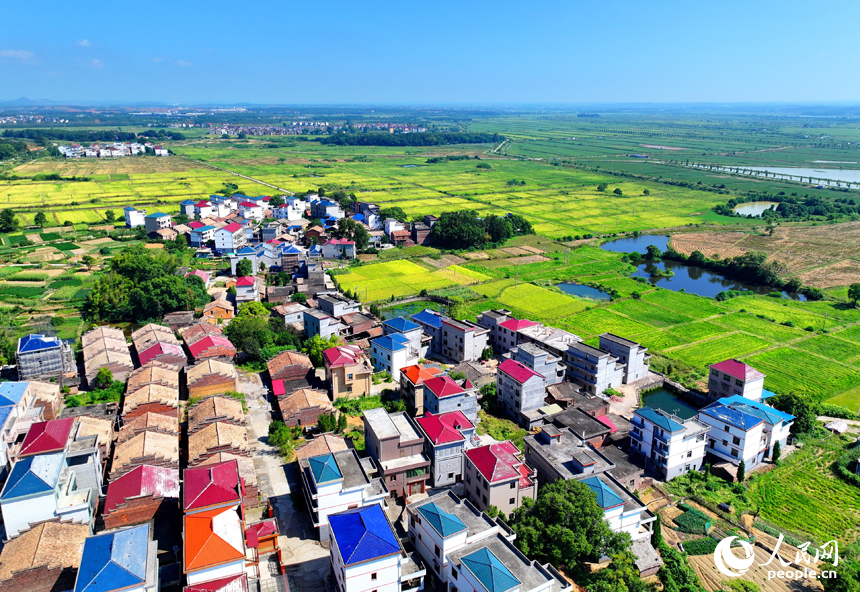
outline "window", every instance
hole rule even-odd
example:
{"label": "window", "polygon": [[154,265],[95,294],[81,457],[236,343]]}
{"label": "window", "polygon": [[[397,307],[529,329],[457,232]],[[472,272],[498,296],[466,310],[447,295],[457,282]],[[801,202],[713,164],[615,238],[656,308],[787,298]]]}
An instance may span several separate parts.
{"label": "window", "polygon": [[516,483],[515,481],[510,483],[510,489],[515,489],[516,485]]}
{"label": "window", "polygon": [[736,378],[735,383],[738,386],[743,386],[744,382]]}
{"label": "window", "polygon": [[353,374],[351,373],[347,375],[347,379],[349,380],[352,380],[353,378]]}
{"label": "window", "polygon": [[451,571],[452,577],[455,579],[459,578],[458,577],[458,573],[457,569],[452,566]]}
{"label": "window", "polygon": [[727,432],[729,432],[730,429],[728,425],[725,425],[724,427],[724,431]]}
{"label": "window", "polygon": [[448,473],[448,479],[453,479],[454,477],[454,473]]}
{"label": "window", "polygon": [[740,445],[740,438],[734,435],[732,443],[735,445]]}
{"label": "window", "polygon": [[732,456],[737,458],[739,453],[737,449],[732,448],[731,450],[731,454]]}
{"label": "window", "polygon": [[391,483],[395,482],[396,478],[397,477],[393,475],[389,477],[389,482]]}
{"label": "window", "polygon": [[512,505],[516,504],[515,503],[515,498],[510,498],[509,500],[509,504]]}
{"label": "window", "polygon": [[437,557],[441,557],[441,550],[439,546],[438,545],[434,545],[435,547],[435,553]]}
{"label": "window", "polygon": [[722,445],[725,447],[729,446],[728,445],[728,441],[726,440],[722,440]]}
{"label": "window", "polygon": [[488,496],[484,495],[483,494],[482,499],[485,505],[487,502],[487,497]]}
{"label": "window", "polygon": [[377,573],[375,572],[373,573],[371,573],[371,580],[373,581],[377,580]]}
{"label": "window", "polygon": [[692,457],[692,451],[688,451],[687,453],[687,457],[689,458]]}

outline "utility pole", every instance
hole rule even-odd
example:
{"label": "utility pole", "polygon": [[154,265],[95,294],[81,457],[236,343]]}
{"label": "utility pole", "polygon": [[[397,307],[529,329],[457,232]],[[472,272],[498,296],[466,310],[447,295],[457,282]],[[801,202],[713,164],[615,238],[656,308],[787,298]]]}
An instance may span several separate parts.
{"label": "utility pole", "polygon": [[823,325],[823,329],[826,329],[826,325],[827,313],[825,313],[824,316]]}
{"label": "utility pole", "polygon": [[516,270],[515,273],[515,290],[517,289],[518,285],[518,270]]}

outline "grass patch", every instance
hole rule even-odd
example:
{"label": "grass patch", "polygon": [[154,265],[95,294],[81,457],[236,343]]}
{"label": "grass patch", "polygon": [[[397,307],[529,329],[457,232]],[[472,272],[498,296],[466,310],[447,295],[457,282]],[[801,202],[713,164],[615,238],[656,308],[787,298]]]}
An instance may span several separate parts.
{"label": "grass patch", "polygon": [[750,357],[745,361],[767,375],[765,387],[777,393],[793,391],[807,394],[820,401],[856,387],[860,386],[860,376],[855,369],[833,362],[803,351],[788,347],[783,347]]}
{"label": "grass patch", "polygon": [[693,318],[638,300],[628,300],[616,303],[613,303],[610,307],[615,313],[622,314],[635,320],[656,327],[665,327],[693,321]]}
{"label": "grass patch", "polygon": [[39,282],[43,282],[49,279],[50,276],[47,273],[41,272],[24,271],[6,278],[10,281]]}
{"label": "grass patch", "polygon": [[818,354],[827,358],[846,363],[857,358],[860,354],[860,344],[856,344],[831,335],[821,335],[795,343],[794,347]]}
{"label": "grass patch", "polygon": [[700,321],[672,328],[671,332],[679,337],[686,343],[691,343],[723,334],[728,332],[728,330],[713,323],[708,321]]}
{"label": "grass patch", "polygon": [[752,336],[741,333],[735,333],[672,350],[671,356],[687,363],[703,368],[711,364],[727,359],[736,358],[771,345],[768,341]]}
{"label": "grass patch", "polygon": [[523,450],[523,438],[529,433],[509,420],[496,417],[488,414],[482,410],[479,410],[480,423],[478,423],[477,430],[480,435],[486,434],[496,440],[502,441],[509,440],[515,444],[519,450]]}
{"label": "grass patch", "polygon": [[653,329],[649,326],[616,314],[607,308],[597,308],[558,320],[558,327],[571,331],[581,336],[591,336],[609,332],[618,335],[633,335],[645,333]]}
{"label": "grass patch", "polygon": [[720,317],[713,321],[730,328],[753,334],[774,342],[783,342],[798,338],[808,334],[801,328],[784,326],[770,320],[760,318],[748,313],[734,313]]}

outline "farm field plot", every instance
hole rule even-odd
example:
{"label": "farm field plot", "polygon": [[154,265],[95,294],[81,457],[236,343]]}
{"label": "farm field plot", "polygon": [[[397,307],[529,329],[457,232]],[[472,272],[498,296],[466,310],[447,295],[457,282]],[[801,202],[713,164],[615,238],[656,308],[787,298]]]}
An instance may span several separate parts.
{"label": "farm field plot", "polygon": [[[823,315],[808,312],[798,307],[787,305],[775,299],[744,297],[739,297],[728,300],[722,304],[725,309],[733,311],[739,311],[744,310],[750,313],[759,314],[778,323],[791,322],[796,326],[804,328],[810,326],[818,329],[822,327],[825,321]],[[828,322],[828,326],[835,323]]]}
{"label": "farm field plot", "polygon": [[751,314],[739,312],[722,316],[713,320],[714,323],[762,337],[768,340],[778,342],[787,342],[810,334],[799,328],[788,327],[774,322],[759,318]]}
{"label": "farm field plot", "polygon": [[665,327],[693,321],[694,319],[648,303],[637,300],[625,300],[611,306],[613,312],[624,315],[638,321],[654,327]]}
{"label": "farm field plot", "polygon": [[672,332],[664,330],[656,330],[629,337],[633,340],[641,344],[650,350],[662,350],[687,344],[690,342]]}
{"label": "farm field plot", "polygon": [[726,333],[731,331],[712,322],[706,321],[700,321],[684,325],[676,326],[671,329],[671,333],[679,337],[685,343],[691,343]]}
{"label": "farm field plot", "polygon": [[514,306],[529,313],[533,318],[549,321],[558,317],[569,315],[585,309],[588,305],[586,301],[556,292],[531,284],[520,283],[518,287],[510,286],[504,289],[500,295],[496,297],[498,301],[508,306]]}
{"label": "farm field plot", "polygon": [[737,358],[769,346],[770,342],[760,338],[740,333],[731,333],[723,336],[674,349],[670,353],[671,357],[679,359],[686,362],[703,368],[709,365],[726,359]]}
{"label": "farm field plot", "polygon": [[795,343],[794,347],[820,355],[840,362],[847,363],[855,361],[860,355],[860,344],[850,342],[831,335],[822,335]]}
{"label": "farm field plot", "polygon": [[643,295],[642,300],[682,314],[698,318],[706,318],[725,312],[711,299],[702,297],[692,294],[680,293],[661,288],[653,291],[648,294]]}
{"label": "farm field plot", "polygon": [[633,335],[645,333],[653,329],[649,326],[614,313],[608,308],[597,308],[557,320],[557,326],[570,331],[583,337],[595,336],[608,331],[617,335]]}
{"label": "farm field plot", "polygon": [[766,374],[765,387],[774,392],[786,392],[793,391],[807,394],[820,401],[860,386],[860,375],[854,367],[849,367],[807,352],[789,347],[783,347],[745,358],[744,361]]}
{"label": "farm field plot", "polygon": [[454,266],[443,269],[432,271],[409,261],[392,261],[361,266],[351,273],[337,276],[338,281],[342,289],[356,291],[359,298],[369,301],[380,300],[410,294],[416,294],[423,290],[432,290],[457,285],[467,285],[491,279],[473,271]]}

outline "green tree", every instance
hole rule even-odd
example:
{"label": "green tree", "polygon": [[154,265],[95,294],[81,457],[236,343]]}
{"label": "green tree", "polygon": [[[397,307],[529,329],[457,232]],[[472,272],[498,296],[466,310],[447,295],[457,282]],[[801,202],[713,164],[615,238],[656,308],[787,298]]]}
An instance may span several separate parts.
{"label": "green tree", "polygon": [[271,197],[269,201],[269,206],[272,208],[276,208],[285,204],[283,197],[277,195]]}
{"label": "green tree", "polygon": [[247,317],[266,318],[270,316],[270,312],[261,302],[253,301],[240,305],[237,317]]}
{"label": "green tree", "polygon": [[0,232],[12,232],[18,229],[19,223],[13,210],[9,209],[0,210]]}
{"label": "green tree", "polygon": [[239,277],[243,277],[252,275],[253,271],[253,264],[251,260],[247,259],[243,259],[237,263],[236,268],[236,275]]}
{"label": "green tree", "polygon": [[643,259],[650,260],[660,260],[662,253],[658,246],[652,245],[647,246],[647,251]]}
{"label": "green tree", "polygon": [[111,386],[114,380],[113,376],[110,370],[105,367],[101,367],[92,382],[92,386],[96,389],[106,389]]}
{"label": "green tree", "polygon": [[605,183],[599,183],[597,187],[597,191],[602,192],[604,192],[607,188],[607,184]]}
{"label": "green tree", "polygon": [[291,295],[291,302],[293,302],[305,305],[307,301],[307,297],[306,295],[302,293],[297,292]]}
{"label": "green tree", "polygon": [[688,258],[688,262],[692,265],[701,266],[705,263],[705,257],[703,253],[698,250],[694,250]]}
{"label": "green tree", "polygon": [[854,283],[849,286],[848,291],[848,298],[856,308],[858,301],[860,301],[860,283]]}
{"label": "green tree", "polygon": [[390,207],[380,208],[379,213],[379,218],[383,220],[391,218],[401,221],[407,221],[408,217],[405,212],[401,207],[397,206]]}
{"label": "green tree", "polygon": [[613,192],[615,195],[622,196],[623,194],[622,190],[620,188],[616,188]]}
{"label": "green tree", "polygon": [[[646,582],[641,578],[635,564],[637,557],[631,552],[626,550],[613,555],[609,566],[592,574],[587,574],[582,577],[587,583],[586,587],[589,592],[650,592],[654,590],[654,585]],[[667,588],[664,592],[671,592]]]}
{"label": "green tree", "polygon": [[112,210],[107,210],[104,215],[107,222],[111,223],[115,221],[116,219],[116,213]]}
{"label": "green tree", "polygon": [[47,222],[47,220],[46,215],[42,212],[41,211],[37,213],[36,214],[34,218],[34,223],[39,226],[44,227]]}
{"label": "green tree", "polygon": [[337,424],[337,433],[343,433],[347,429],[348,425],[347,417],[345,413],[340,413],[338,417]]}
{"label": "green tree", "polygon": [[831,578],[821,579],[824,588],[824,592],[860,592],[860,571],[856,566],[856,562],[852,565],[847,564],[843,558],[840,558],[840,563],[838,567],[827,564],[822,564],[820,570],[836,571],[836,578]]}
{"label": "green tree", "polygon": [[340,342],[338,335],[332,335],[327,340],[318,335],[316,335],[305,341],[303,351],[307,354],[315,367],[323,367],[323,354],[324,350],[337,346]]}
{"label": "green tree", "polygon": [[251,361],[262,361],[262,350],[274,347],[274,334],[271,329],[268,318],[249,315],[235,317],[225,328],[224,333],[237,349],[245,353]]}
{"label": "green tree", "polygon": [[657,548],[663,543],[662,530],[662,522],[660,514],[656,512],[656,519],[653,525],[653,529],[651,539],[650,539],[652,547]]}
{"label": "green tree", "polygon": [[527,500],[511,514],[510,524],[517,535],[515,543],[523,553],[542,562],[573,569],[581,562],[587,560],[595,561],[605,555],[611,556],[625,549],[629,544],[629,534],[613,532],[604,518],[603,509],[598,505],[595,495],[588,486],[578,480],[568,480],[554,482],[540,490],[536,501]]}
{"label": "green tree", "polygon": [[83,256],[81,260],[82,262],[88,269],[92,267],[92,266],[95,262],[95,258],[91,255],[88,254]]}
{"label": "green tree", "polygon": [[643,195],[648,196],[650,195],[650,190],[648,189],[644,189],[643,191]]}
{"label": "green tree", "polygon": [[779,441],[776,441],[773,447],[772,454],[772,461],[775,465],[779,461],[781,454],[781,445]]}
{"label": "green tree", "polygon": [[795,434],[805,434],[813,431],[817,422],[817,415],[814,403],[806,396],[791,392],[786,393],[780,393],[768,400],[770,405],[779,410],[794,416],[795,418],[792,425],[791,431]]}
{"label": "green tree", "polygon": [[745,480],[745,461],[741,460],[738,466],[737,471],[737,479],[738,483],[743,483]]}
{"label": "green tree", "polygon": [[323,433],[334,432],[337,427],[337,421],[335,418],[333,413],[323,413],[318,416],[317,429]]}
{"label": "green tree", "polygon": [[355,242],[355,247],[357,251],[364,251],[367,247],[369,242],[370,236],[364,225],[350,218],[341,218],[337,224],[337,234],[340,238],[344,238]]}

